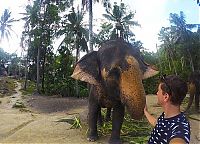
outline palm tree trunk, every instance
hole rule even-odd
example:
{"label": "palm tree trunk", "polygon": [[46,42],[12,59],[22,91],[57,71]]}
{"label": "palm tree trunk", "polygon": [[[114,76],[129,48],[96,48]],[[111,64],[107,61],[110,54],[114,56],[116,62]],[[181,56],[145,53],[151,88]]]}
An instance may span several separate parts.
{"label": "palm tree trunk", "polygon": [[[78,80],[75,80],[75,85],[76,97],[79,98],[79,89]],[[79,58],[79,48],[77,40],[76,43],[76,59],[75,63],[77,63]]]}
{"label": "palm tree trunk", "polygon": [[92,0],[89,0],[89,47],[90,51],[93,51],[93,24],[92,26],[93,22],[93,18],[92,5]]}
{"label": "palm tree trunk", "polygon": [[45,71],[45,67],[46,53],[46,48],[43,49],[45,49],[44,52],[45,50],[43,58],[42,71],[42,92],[44,92],[44,85]]}
{"label": "palm tree trunk", "polygon": [[25,64],[25,77],[24,90],[28,89],[27,88],[27,79],[28,67],[27,69],[28,63],[28,51],[27,54]]}
{"label": "palm tree trunk", "polygon": [[40,86],[40,49],[38,46],[38,50],[37,61],[37,92],[40,93],[39,86],[40,88],[39,84]]}

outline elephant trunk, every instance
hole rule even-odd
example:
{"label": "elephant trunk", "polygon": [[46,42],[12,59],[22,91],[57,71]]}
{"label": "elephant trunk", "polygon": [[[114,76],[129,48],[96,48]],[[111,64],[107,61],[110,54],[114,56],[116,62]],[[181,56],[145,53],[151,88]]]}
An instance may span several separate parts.
{"label": "elephant trunk", "polygon": [[121,99],[122,103],[126,106],[131,116],[135,119],[139,119],[143,116],[143,112],[146,102],[145,93],[144,88],[142,82],[142,74],[139,68],[139,66],[135,66],[131,65],[133,66],[129,66],[129,68],[121,73],[120,83],[121,95]]}

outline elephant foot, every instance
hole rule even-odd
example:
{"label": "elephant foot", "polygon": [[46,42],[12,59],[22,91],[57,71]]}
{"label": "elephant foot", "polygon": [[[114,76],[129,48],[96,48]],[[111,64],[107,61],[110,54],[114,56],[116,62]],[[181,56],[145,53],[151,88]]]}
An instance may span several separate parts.
{"label": "elephant foot", "polygon": [[89,136],[88,135],[87,140],[93,142],[97,140],[99,138],[98,135],[92,135],[94,136]]}
{"label": "elephant foot", "polygon": [[122,141],[119,139],[110,139],[109,142],[109,144],[122,144]]}

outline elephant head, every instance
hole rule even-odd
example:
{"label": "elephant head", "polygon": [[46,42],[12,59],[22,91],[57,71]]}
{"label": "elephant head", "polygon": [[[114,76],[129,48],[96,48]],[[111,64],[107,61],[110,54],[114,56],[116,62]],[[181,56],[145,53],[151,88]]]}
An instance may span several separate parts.
{"label": "elephant head", "polygon": [[126,106],[128,110],[132,117],[136,119],[141,118],[145,104],[145,93],[144,88],[142,83],[142,79],[143,79],[153,76],[159,72],[153,69],[146,63],[143,60],[138,49],[134,48],[130,43],[128,43],[121,39],[116,40],[112,40],[105,42],[102,46],[98,51],[94,51],[84,56],[81,60],[77,62],[75,69],[72,75],[73,78],[76,79],[87,82],[94,85],[99,86],[103,92],[107,96],[103,96],[111,101],[112,101],[113,105],[117,104],[119,101]]}

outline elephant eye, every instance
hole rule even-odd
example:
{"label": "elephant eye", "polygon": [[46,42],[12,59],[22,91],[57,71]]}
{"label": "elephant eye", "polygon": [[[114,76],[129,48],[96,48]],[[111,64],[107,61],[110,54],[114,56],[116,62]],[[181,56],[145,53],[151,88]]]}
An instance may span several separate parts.
{"label": "elephant eye", "polygon": [[115,79],[119,79],[120,75],[120,70],[117,68],[113,68],[109,71],[108,76],[109,77],[111,77]]}

